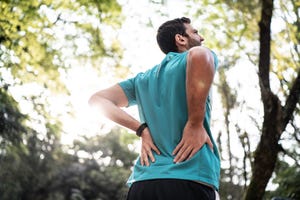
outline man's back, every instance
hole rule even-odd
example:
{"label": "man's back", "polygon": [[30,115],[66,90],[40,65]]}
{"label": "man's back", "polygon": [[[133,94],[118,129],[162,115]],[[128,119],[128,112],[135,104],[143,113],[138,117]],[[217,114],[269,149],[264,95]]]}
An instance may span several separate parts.
{"label": "man's back", "polygon": [[[215,192],[219,186],[220,161],[217,148],[211,134],[209,125],[210,117],[210,100],[209,93],[213,80],[217,63],[216,56],[208,49],[201,46],[204,39],[192,25],[189,18],[183,17],[164,22],[158,29],[156,37],[159,47],[167,56],[161,64],[146,72],[138,74],[135,78],[129,79],[93,94],[89,100],[89,104],[116,123],[136,132],[137,136],[141,137],[141,151],[128,182],[131,186],[126,200],[180,200],[184,199],[191,200],[205,199],[210,200],[217,198]],[[120,107],[138,104],[140,120],[136,119]]]}
{"label": "man's back", "polygon": [[[218,152],[212,152],[206,144],[192,159],[176,164],[174,162],[172,153],[176,146],[181,140],[184,127],[187,121],[188,113],[186,91],[186,66],[188,51],[187,52],[179,53],[170,52],[160,64],[144,73],[140,73],[134,78],[120,83],[128,99],[130,105],[137,103],[139,110],[141,121],[147,122],[149,128],[154,142],[160,151],[160,155],[155,154],[155,162],[150,164],[150,166],[142,166],[138,159],[134,170],[128,182],[130,184],[135,181],[159,178],[173,178],[191,180],[202,182],[218,188],[219,161]],[[205,123],[205,127],[209,135],[211,135],[209,126],[210,110],[209,101],[207,101]]]}

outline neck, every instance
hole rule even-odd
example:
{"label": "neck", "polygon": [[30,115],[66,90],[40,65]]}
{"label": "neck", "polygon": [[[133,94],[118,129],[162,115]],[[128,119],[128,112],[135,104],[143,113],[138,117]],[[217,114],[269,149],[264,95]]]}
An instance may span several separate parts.
{"label": "neck", "polygon": [[184,47],[178,47],[178,53],[181,53],[187,51],[188,49]]}

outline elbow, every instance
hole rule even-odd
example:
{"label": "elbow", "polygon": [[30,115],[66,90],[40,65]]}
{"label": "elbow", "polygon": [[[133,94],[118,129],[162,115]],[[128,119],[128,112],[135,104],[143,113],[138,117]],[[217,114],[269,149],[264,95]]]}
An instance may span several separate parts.
{"label": "elbow", "polygon": [[97,92],[90,97],[88,101],[89,106],[94,107],[98,107],[103,108],[107,106],[109,102],[110,103],[111,103],[115,105],[117,104],[110,98],[106,95],[104,91],[100,91],[98,92]]}
{"label": "elbow", "polygon": [[96,101],[96,97],[95,94],[91,96],[88,101],[89,106],[93,106],[94,105]]}
{"label": "elbow", "polygon": [[104,108],[112,104],[119,107],[126,103],[124,99],[126,98],[122,97],[122,92],[119,91],[114,88],[109,88],[107,89],[101,90],[95,93],[89,98],[88,103],[91,106],[103,107]]}
{"label": "elbow", "polygon": [[88,100],[88,104],[91,110],[91,112],[92,116],[96,116],[95,117],[99,114],[103,115],[105,110],[103,109],[107,106],[105,106],[105,101],[103,101],[104,99],[99,93],[98,91],[97,93],[93,94]]}
{"label": "elbow", "polygon": [[98,104],[100,104],[102,98],[103,100],[103,98],[100,94],[96,93],[94,94],[89,98],[88,102],[89,106],[93,107],[94,106]]}

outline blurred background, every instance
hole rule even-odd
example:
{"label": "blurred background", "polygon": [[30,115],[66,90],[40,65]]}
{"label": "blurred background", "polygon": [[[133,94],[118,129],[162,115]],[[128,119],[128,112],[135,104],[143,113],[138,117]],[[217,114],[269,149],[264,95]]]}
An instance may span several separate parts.
{"label": "blurred background", "polygon": [[[300,31],[300,2],[296,0],[256,0],[250,1],[232,0],[47,0],[0,0],[0,200],[117,200],[125,198],[128,189],[126,181],[131,172],[131,168],[139,152],[140,142],[133,132],[110,122],[97,113],[93,112],[87,103],[89,96],[95,92],[150,68],[159,63],[164,56],[157,46],[155,37],[157,28],[166,20],[184,16],[191,18],[192,24],[205,39],[204,45],[216,52],[219,58],[219,69],[215,77],[213,92],[212,133],[218,144],[221,157],[221,181],[220,193],[221,199],[300,199]],[[125,109],[138,119],[136,107]]]}

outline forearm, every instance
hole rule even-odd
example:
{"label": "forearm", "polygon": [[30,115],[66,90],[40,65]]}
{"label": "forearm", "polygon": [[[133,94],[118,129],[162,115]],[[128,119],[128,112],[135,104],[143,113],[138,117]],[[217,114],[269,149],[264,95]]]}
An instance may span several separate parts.
{"label": "forearm", "polygon": [[97,114],[101,114],[120,125],[124,126],[125,127],[134,131],[136,131],[140,124],[140,122],[135,119],[130,115],[128,113],[121,109],[121,107],[124,107],[128,105],[128,101],[127,98],[122,89],[119,85],[115,85],[111,87],[104,90],[99,91],[92,95],[90,99],[89,98],[89,103],[92,108]]}
{"label": "forearm", "polygon": [[91,103],[92,107],[97,110],[97,112],[102,114],[109,119],[118,124],[134,131],[136,131],[140,124],[140,122],[135,119],[130,115],[122,109],[109,100],[104,98],[97,98],[96,96],[95,103]]}
{"label": "forearm", "polygon": [[[89,98],[89,103],[92,107],[97,113],[101,113],[109,119],[115,122],[120,125],[132,130],[135,131],[141,126],[140,122],[135,119],[125,111],[120,108],[128,105],[128,99],[120,85],[117,84],[113,86],[104,90],[99,91],[92,95],[90,99]],[[153,163],[155,160],[152,150],[159,154],[160,152],[153,142],[150,131],[147,127],[141,130],[140,135],[142,139],[141,156],[141,165],[145,165],[149,166],[149,157]]]}

